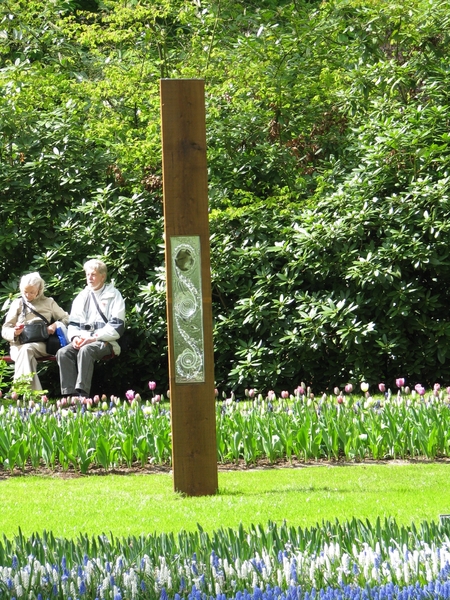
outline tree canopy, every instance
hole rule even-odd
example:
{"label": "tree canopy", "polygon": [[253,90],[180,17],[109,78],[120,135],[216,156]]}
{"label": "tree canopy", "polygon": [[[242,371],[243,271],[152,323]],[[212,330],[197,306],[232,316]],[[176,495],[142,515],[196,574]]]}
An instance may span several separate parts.
{"label": "tree canopy", "polygon": [[[291,388],[303,380],[317,390],[361,379],[391,383],[399,376],[424,383],[450,382],[449,261],[449,69],[450,0],[419,0],[239,1],[233,0],[5,0],[0,6],[0,283],[0,295],[4,309],[16,292],[20,274],[39,269],[52,295],[68,309],[75,293],[83,284],[82,264],[86,258],[100,257],[109,265],[111,274],[126,300],[131,342],[117,369],[101,365],[96,373],[98,392],[120,393],[129,387],[140,390],[149,379],[167,380],[159,88],[160,78],[204,78],[206,100],[216,377],[219,388]],[[47,386],[56,385],[51,366]]]}

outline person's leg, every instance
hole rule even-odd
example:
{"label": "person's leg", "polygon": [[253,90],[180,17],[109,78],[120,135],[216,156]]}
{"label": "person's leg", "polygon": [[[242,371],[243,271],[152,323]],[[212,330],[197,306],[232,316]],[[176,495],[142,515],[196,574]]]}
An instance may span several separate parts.
{"label": "person's leg", "polygon": [[37,362],[36,358],[46,356],[47,354],[45,342],[33,342],[17,346],[11,346],[10,351],[10,355],[15,364],[14,380],[16,380],[22,376],[34,373],[33,379],[31,381],[31,390],[43,390],[37,373]]}
{"label": "person's leg", "polygon": [[74,348],[72,344],[69,344],[57,351],[56,358],[59,366],[61,393],[64,395],[76,395],[76,383],[78,374],[77,361],[78,350]]}
{"label": "person's leg", "polygon": [[102,342],[95,342],[85,345],[79,350],[77,359],[78,369],[78,374],[75,386],[77,393],[84,395],[89,396],[95,361],[111,353],[111,347],[108,343]]}

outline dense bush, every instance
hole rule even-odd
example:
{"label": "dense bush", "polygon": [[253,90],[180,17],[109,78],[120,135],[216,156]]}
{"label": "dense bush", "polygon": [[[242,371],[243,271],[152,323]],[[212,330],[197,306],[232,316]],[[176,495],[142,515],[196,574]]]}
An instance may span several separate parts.
{"label": "dense bush", "polygon": [[[449,378],[448,249],[449,1],[313,2],[176,2],[52,2],[20,0],[0,6],[0,210],[1,300],[5,308],[23,271],[38,269],[48,283],[49,291],[66,308],[83,282],[81,265],[87,257],[100,256],[110,265],[111,274],[126,300],[132,344],[113,369],[104,364],[96,370],[95,391],[121,393],[129,387],[140,389],[149,378],[167,381],[159,95],[159,77],[200,77],[206,80],[206,95],[216,367],[217,384],[241,389],[247,385],[281,387],[304,380],[318,388],[352,379],[391,380],[398,375],[428,383]],[[52,392],[58,389],[53,365],[43,380]]]}

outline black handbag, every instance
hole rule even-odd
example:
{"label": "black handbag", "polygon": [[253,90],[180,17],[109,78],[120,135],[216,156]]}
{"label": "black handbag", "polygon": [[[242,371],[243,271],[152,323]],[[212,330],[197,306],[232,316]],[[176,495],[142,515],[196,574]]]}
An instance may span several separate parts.
{"label": "black handbag", "polygon": [[19,342],[22,344],[36,342],[43,342],[48,340],[49,334],[47,329],[48,323],[41,320],[37,320],[29,323],[24,323],[24,328],[19,337]]}
{"label": "black handbag", "polygon": [[47,328],[50,323],[49,323],[47,319],[28,304],[27,304],[23,298],[23,312],[25,316],[25,307],[28,309],[41,319],[40,321],[33,321],[24,325],[24,329],[19,337],[19,341],[21,344],[35,342],[46,342],[46,350],[49,355],[56,355],[57,351],[62,347],[59,336],[55,333],[53,334],[49,334]]}

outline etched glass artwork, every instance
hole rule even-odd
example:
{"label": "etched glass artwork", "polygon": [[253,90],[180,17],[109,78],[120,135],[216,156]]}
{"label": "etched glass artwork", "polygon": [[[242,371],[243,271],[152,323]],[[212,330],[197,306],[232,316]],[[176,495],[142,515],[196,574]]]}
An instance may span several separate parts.
{"label": "etched glass artwork", "polygon": [[172,236],[171,241],[172,283],[172,303],[173,337],[175,364],[175,383],[187,383],[204,382],[204,347],[202,302],[200,236]]}

